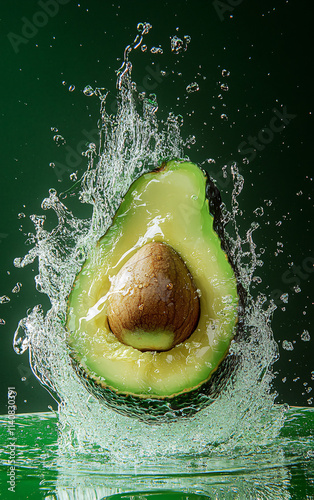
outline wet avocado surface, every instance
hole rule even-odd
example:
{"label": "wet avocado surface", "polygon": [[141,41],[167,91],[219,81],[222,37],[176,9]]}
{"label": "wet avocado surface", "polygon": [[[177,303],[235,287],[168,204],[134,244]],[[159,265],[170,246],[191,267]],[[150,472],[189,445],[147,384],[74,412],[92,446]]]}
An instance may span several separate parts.
{"label": "wet avocado surface", "polygon": [[[107,400],[112,392],[113,400],[119,395],[131,396],[135,401],[149,398],[166,400],[195,390],[209,380],[226,355],[235,332],[238,318],[238,299],[236,278],[226,255],[221,248],[221,242],[213,227],[213,220],[206,197],[206,176],[193,162],[171,161],[158,170],[144,175],[134,182],[127,193],[108,231],[99,241],[96,247],[90,254],[76,280],[69,298],[67,324],[69,345],[79,369],[91,382],[90,389]],[[200,314],[197,326],[187,340],[166,351],[142,351],[119,341],[110,329],[107,314],[111,286],[122,267],[144,246],[153,242],[165,243],[175,250],[187,267],[193,278],[200,301]]]}

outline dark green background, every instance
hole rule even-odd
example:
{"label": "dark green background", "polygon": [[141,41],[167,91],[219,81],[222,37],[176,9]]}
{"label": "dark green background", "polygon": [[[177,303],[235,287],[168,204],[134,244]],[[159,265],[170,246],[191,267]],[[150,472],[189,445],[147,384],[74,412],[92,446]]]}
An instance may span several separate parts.
{"label": "dark green background", "polygon": [[[83,0],[79,3],[70,0],[59,6],[59,12],[26,38],[14,49],[8,37],[10,32],[23,37],[25,22],[41,19],[42,3],[30,0],[12,0],[0,4],[0,39],[1,110],[0,187],[1,214],[0,225],[0,296],[6,294],[11,298],[11,303],[0,305],[0,317],[6,321],[6,326],[0,326],[1,354],[0,413],[6,413],[7,386],[15,386],[18,391],[18,412],[45,411],[49,405],[57,406],[30,372],[27,353],[17,357],[12,348],[13,332],[27,309],[39,303],[48,306],[46,297],[36,292],[33,279],[36,273],[36,263],[25,270],[14,269],[13,257],[24,255],[30,247],[25,246],[26,234],[33,230],[28,215],[43,213],[39,205],[52,186],[61,192],[70,186],[69,174],[76,170],[81,174],[86,168],[85,159],[69,158],[70,147],[75,151],[86,138],[83,132],[95,129],[99,115],[99,104],[96,98],[88,98],[81,93],[86,84],[103,86],[115,93],[115,70],[120,66],[125,46],[134,39],[137,22],[148,21],[154,26],[145,40],[148,47],[162,45],[163,55],[139,51],[132,53],[133,77],[141,86],[149,68],[168,72],[162,80],[146,79],[158,96],[160,118],[166,117],[171,110],[184,116],[183,136],[196,135],[197,142],[187,152],[193,161],[200,163],[209,157],[217,161],[209,170],[217,178],[223,164],[236,160],[245,178],[245,187],[239,201],[243,214],[240,224],[243,235],[255,219],[262,225],[254,237],[257,247],[265,247],[264,266],[257,271],[264,281],[254,289],[276,297],[277,291],[289,293],[289,301],[284,312],[280,300],[272,322],[275,337],[279,343],[280,357],[274,368],[278,374],[273,386],[280,393],[276,401],[305,406],[314,393],[313,369],[313,342],[304,342],[299,338],[303,330],[311,330],[313,273],[306,272],[299,278],[301,290],[297,295],[291,288],[297,283],[288,265],[302,266],[307,258],[314,257],[311,232],[313,155],[312,150],[312,53],[310,34],[312,29],[311,2],[242,0],[232,8],[226,0],[219,3],[229,8],[219,16],[213,1],[178,0],[156,2],[124,0],[119,2]],[[248,164],[244,164],[238,145],[270,125],[274,110],[283,108],[296,117]],[[170,50],[170,39],[172,35],[192,37],[187,51],[176,56]],[[66,140],[66,146],[57,148],[50,127],[57,127]],[[227,202],[231,184],[219,180],[223,198]],[[186,86],[194,81],[198,82],[200,91],[187,95]],[[282,340],[295,341],[293,351],[282,350]],[[48,165],[57,161],[65,167],[58,174]],[[261,218],[252,213],[259,205],[264,207],[265,215]],[[18,281],[23,285],[20,294],[12,294],[11,290]],[[221,92],[220,84],[225,81],[229,84],[229,92]],[[283,252],[276,256],[277,242],[283,243]],[[232,73],[225,79],[220,75],[224,67]],[[18,212],[26,212],[26,219],[17,219]],[[230,119],[224,122],[219,116],[225,112]],[[272,200],[272,205],[267,207],[264,200]],[[76,85],[73,92],[68,91],[69,85]],[[312,393],[305,392],[312,385]],[[54,224],[53,215],[47,214]]]}

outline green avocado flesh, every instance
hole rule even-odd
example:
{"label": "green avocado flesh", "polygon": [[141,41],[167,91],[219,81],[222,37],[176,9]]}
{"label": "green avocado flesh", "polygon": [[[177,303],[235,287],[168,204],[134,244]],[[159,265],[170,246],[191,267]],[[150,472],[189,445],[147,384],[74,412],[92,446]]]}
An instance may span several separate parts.
{"label": "green avocado flesh", "polygon": [[[194,163],[180,161],[170,161],[157,170],[142,176],[132,184],[115,216],[112,225],[90,253],[75,281],[68,303],[67,330],[71,354],[81,373],[91,381],[91,387],[96,389],[97,397],[103,392],[105,401],[112,392],[119,395],[130,395],[137,400],[151,398],[164,400],[191,391],[207,382],[228,353],[231,340],[235,334],[238,317],[238,298],[236,277],[226,255],[221,248],[221,242],[213,227],[213,220],[205,194],[206,176]],[[192,276],[199,295],[200,315],[196,328],[187,340],[166,351],[142,351],[120,342],[109,328],[107,316],[107,304],[111,283],[124,264],[144,245],[151,242],[161,242],[170,245],[178,254],[184,262]]]}

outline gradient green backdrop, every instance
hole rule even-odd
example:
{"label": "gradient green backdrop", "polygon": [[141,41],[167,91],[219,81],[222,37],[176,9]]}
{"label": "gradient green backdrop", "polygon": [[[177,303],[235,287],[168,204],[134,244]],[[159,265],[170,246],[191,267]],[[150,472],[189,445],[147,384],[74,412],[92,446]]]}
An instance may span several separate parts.
{"label": "gradient green backdrop", "polygon": [[[34,289],[37,262],[23,270],[13,268],[13,258],[24,255],[29,249],[24,243],[33,226],[28,215],[43,213],[39,205],[52,186],[61,192],[70,186],[69,174],[77,170],[79,176],[86,168],[85,160],[78,153],[82,145],[93,138],[99,116],[99,104],[96,98],[88,98],[81,93],[86,85],[106,87],[113,93],[108,102],[114,104],[116,69],[120,66],[125,46],[134,39],[137,22],[148,21],[154,26],[146,38],[147,52],[136,51],[130,56],[134,66],[133,77],[140,85],[157,93],[160,119],[165,118],[171,110],[184,116],[183,136],[195,135],[196,143],[187,151],[192,161],[200,163],[212,157],[217,162],[207,168],[218,180],[224,201],[229,200],[231,183],[224,181],[219,173],[224,164],[237,161],[245,178],[245,187],[239,200],[243,215],[240,224],[243,236],[253,220],[262,226],[253,236],[257,246],[265,248],[264,265],[257,273],[263,280],[252,292],[260,291],[275,299],[278,306],[272,322],[275,337],[279,344],[279,359],[275,365],[277,376],[273,386],[279,393],[277,401],[297,405],[309,405],[308,399],[314,394],[313,364],[313,341],[303,342],[299,336],[306,329],[311,335],[313,270],[312,216],[313,131],[311,67],[312,63],[310,2],[264,0],[220,1],[175,0],[155,2],[142,1],[50,0],[13,0],[0,4],[1,135],[0,162],[0,296],[7,295],[12,301],[0,306],[0,316],[7,324],[0,326],[1,347],[0,412],[6,414],[7,388],[14,385],[18,392],[18,412],[43,411],[56,404],[30,372],[27,353],[17,357],[12,348],[13,332],[28,309],[41,302],[47,309],[48,299]],[[170,36],[191,36],[187,52],[176,55],[170,51]],[[53,139],[53,126],[66,138],[66,145],[57,147]],[[188,94],[185,87],[192,82],[198,82],[199,92]],[[282,348],[282,340],[295,341],[291,352]],[[252,212],[259,206],[264,206],[265,215],[261,218]],[[256,153],[247,143],[260,136]],[[164,54],[152,54],[149,48],[161,45]],[[289,304],[283,304],[278,298],[284,292],[289,294]],[[18,295],[11,292],[17,281],[23,285]],[[283,123],[273,118],[281,112],[287,127],[278,127]],[[47,214],[50,221],[46,227],[52,227],[55,222],[52,214]],[[221,91],[220,84],[228,82],[229,91]],[[230,71],[230,77],[222,78],[222,69]],[[277,124],[273,136],[265,130]],[[57,171],[48,166],[52,161],[58,165]],[[25,212],[26,218],[18,219],[19,212]],[[298,294],[293,289],[297,284],[302,289]],[[229,117],[228,122],[220,118],[223,113]],[[252,160],[248,164],[242,161],[245,156]],[[159,76],[162,69],[167,76]]]}

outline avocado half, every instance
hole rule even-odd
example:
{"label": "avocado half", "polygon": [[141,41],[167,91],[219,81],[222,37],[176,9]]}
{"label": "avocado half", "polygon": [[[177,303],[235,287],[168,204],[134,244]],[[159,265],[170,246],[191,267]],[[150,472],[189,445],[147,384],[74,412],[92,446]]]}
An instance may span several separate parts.
{"label": "avocado half", "polygon": [[[117,412],[149,422],[159,422],[175,420],[181,417],[189,417],[216,399],[232,374],[237,362],[234,356],[228,353],[231,341],[236,334],[240,303],[235,272],[222,246],[223,228],[220,217],[220,194],[210,179],[199,167],[190,162],[173,160],[162,164],[159,169],[143,175],[132,184],[114,218],[112,225],[90,253],[75,281],[68,300],[67,329],[71,359],[80,379],[91,393]],[[153,243],[163,243],[175,251],[183,261],[196,288],[200,309],[197,323],[187,339],[167,350],[139,349],[121,342],[111,330],[108,319],[108,304],[113,284],[119,273],[144,246]]]}

